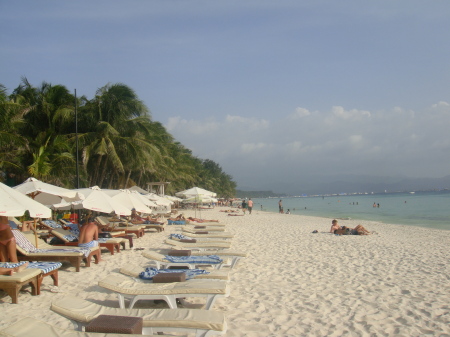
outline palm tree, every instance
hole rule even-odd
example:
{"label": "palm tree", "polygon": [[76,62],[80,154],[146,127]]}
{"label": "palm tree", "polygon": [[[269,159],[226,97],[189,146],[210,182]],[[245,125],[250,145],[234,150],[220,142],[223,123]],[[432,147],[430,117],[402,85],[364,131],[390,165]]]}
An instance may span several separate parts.
{"label": "palm tree", "polygon": [[71,145],[67,132],[73,126],[73,106],[74,98],[64,86],[58,85],[54,86],[44,81],[39,88],[33,87],[24,77],[21,84],[14,91],[12,97],[23,102],[25,106],[24,122],[20,131],[27,139],[28,145],[24,153],[22,165],[30,175],[49,182],[57,182],[71,187],[75,169],[75,162],[71,150]]}

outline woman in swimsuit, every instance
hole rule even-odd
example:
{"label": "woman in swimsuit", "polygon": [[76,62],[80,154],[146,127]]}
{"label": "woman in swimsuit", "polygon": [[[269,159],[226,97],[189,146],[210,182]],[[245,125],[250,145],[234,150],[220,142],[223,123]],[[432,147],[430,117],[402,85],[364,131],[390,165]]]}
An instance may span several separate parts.
{"label": "woman in swimsuit", "polygon": [[8,221],[8,218],[4,216],[0,216],[0,262],[18,262],[15,239]]}

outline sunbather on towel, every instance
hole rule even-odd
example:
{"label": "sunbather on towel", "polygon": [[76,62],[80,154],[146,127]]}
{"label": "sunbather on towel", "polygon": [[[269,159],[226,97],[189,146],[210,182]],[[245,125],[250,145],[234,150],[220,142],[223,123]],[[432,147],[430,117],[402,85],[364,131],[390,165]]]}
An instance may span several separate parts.
{"label": "sunbather on towel", "polygon": [[213,220],[203,219],[188,217],[188,221],[189,220],[200,223],[207,222],[219,222],[219,220]]}
{"label": "sunbather on towel", "polygon": [[79,247],[88,248],[97,247],[98,245],[98,228],[93,218],[89,218],[82,226],[80,230],[80,232],[78,244]]}

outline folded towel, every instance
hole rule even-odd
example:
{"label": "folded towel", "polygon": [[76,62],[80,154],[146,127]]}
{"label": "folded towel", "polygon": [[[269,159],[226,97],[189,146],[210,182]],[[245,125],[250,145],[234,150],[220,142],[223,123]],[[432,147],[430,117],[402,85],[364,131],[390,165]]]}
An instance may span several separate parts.
{"label": "folded towel", "polygon": [[206,231],[196,231],[195,234],[207,234],[210,232]]}
{"label": "folded towel", "polygon": [[194,229],[204,229],[207,227],[205,226],[194,226]]}
{"label": "folded towel", "polygon": [[168,252],[169,257],[170,256],[191,256],[191,250],[172,250]]}

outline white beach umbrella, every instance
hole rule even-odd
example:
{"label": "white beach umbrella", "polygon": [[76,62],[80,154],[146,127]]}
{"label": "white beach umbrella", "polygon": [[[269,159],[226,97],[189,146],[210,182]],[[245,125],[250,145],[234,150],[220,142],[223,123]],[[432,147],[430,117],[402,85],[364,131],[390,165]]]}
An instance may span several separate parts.
{"label": "white beach umbrella", "polygon": [[148,193],[150,194],[143,195],[143,197],[147,198],[155,203],[160,206],[171,206],[174,202],[167,199],[159,196],[153,193]]}
{"label": "white beach umbrella", "polygon": [[198,187],[194,187],[190,189],[175,193],[175,195],[180,197],[187,198],[196,196],[200,195],[205,196],[215,197],[218,195],[214,192],[212,192]]}
{"label": "white beach umbrella", "polygon": [[0,216],[22,216],[27,211],[29,211],[31,217],[36,218],[51,218],[51,209],[25,195],[6,185],[0,182]]}
{"label": "white beach umbrella", "polygon": [[81,200],[85,197],[76,191],[64,188],[40,181],[40,180],[31,177],[26,180],[21,184],[14,187],[15,190],[25,195],[27,195],[33,199],[45,205],[51,205],[60,202],[63,197],[66,200],[70,199],[72,201]]}
{"label": "white beach umbrella", "polygon": [[135,209],[137,212],[142,213],[151,214],[152,210],[145,205],[136,195],[136,194],[131,191],[127,190],[102,190],[107,194],[113,199],[130,210]]}
{"label": "white beach umbrella", "polygon": [[147,206],[150,207],[157,207],[158,205],[153,201],[147,198],[146,198],[140,193],[136,191],[131,191],[132,195],[137,198]]}
{"label": "white beach umbrella", "polygon": [[138,186],[133,186],[129,188],[128,189],[128,190],[135,191],[139,192],[140,194],[144,194],[144,195],[149,193],[149,192],[143,189]]}
{"label": "white beach umbrella", "polygon": [[130,209],[122,205],[107,194],[97,186],[89,188],[78,189],[74,190],[81,193],[85,196],[85,200],[69,202],[71,201],[62,202],[58,204],[54,204],[53,207],[59,209],[70,209],[72,206],[76,209],[81,209],[83,208],[103,213],[110,213],[115,212],[118,216],[124,215],[126,216],[131,214],[131,207]]}

